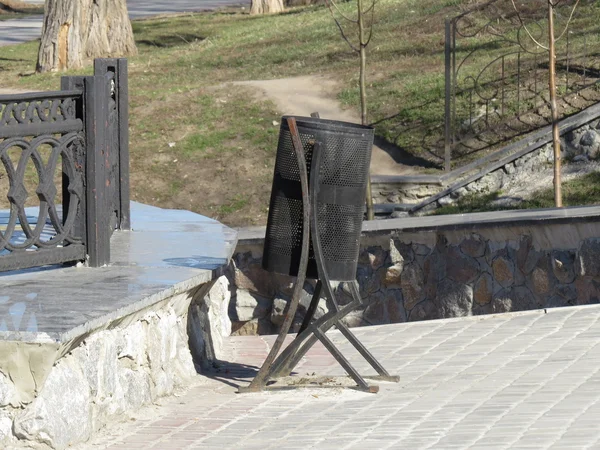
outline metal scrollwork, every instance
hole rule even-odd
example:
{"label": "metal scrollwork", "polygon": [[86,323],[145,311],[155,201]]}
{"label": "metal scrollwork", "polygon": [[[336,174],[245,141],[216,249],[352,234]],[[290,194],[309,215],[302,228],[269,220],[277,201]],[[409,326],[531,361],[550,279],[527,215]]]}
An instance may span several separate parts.
{"label": "metal scrollwork", "polygon": [[[531,0],[527,3],[519,2],[520,16],[515,10],[510,0],[490,0],[462,13],[450,21],[450,43],[446,60],[450,62],[451,88],[446,91],[446,100],[450,107],[450,132],[447,136],[454,158],[494,146],[549,123],[550,119],[547,109],[547,51],[537,43],[547,41],[546,18],[547,0]],[[588,30],[573,30],[559,43],[557,59],[560,99],[568,115],[584,109],[595,101],[600,100],[597,90],[587,89],[600,82],[600,76],[592,77],[592,68],[599,66],[598,51],[594,54],[587,49]],[[557,10],[559,17],[571,11],[572,5],[568,1]],[[571,100],[578,95],[577,103]]]}
{"label": "metal scrollwork", "polygon": [[[10,215],[4,231],[0,231],[0,251],[23,252],[34,249],[51,248],[81,243],[81,237],[73,235],[73,231],[79,205],[84,194],[83,183],[83,169],[78,153],[83,145],[83,137],[81,132],[66,134],[58,138],[50,135],[38,136],[30,140],[20,137],[6,139],[0,143],[0,160],[7,174],[9,183],[8,198],[10,205]],[[27,192],[24,181],[27,171],[32,165],[39,181],[34,195],[39,199],[38,217],[32,222],[25,209],[26,202],[34,193]],[[67,189],[70,195],[68,211],[63,211],[63,217],[59,217],[59,211],[55,202],[57,191],[54,178],[59,163],[62,163],[62,172],[68,184]],[[51,149],[46,162],[38,149],[43,146]],[[13,161],[8,153],[17,150],[21,152],[17,161]]]}
{"label": "metal scrollwork", "polygon": [[75,103],[73,98],[68,97],[66,98],[49,98],[18,101],[2,102],[0,99],[0,126],[8,126],[34,124],[42,122],[61,122],[75,119]]}

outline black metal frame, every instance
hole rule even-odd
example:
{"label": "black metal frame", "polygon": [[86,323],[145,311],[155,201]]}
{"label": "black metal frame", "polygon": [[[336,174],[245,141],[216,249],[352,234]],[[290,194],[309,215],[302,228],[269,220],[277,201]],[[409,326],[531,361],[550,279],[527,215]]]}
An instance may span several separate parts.
{"label": "black metal frame", "polygon": [[[269,384],[274,378],[289,376],[305,354],[319,340],[356,383],[355,388],[362,391],[374,393],[378,392],[378,386],[369,385],[327,336],[326,332],[335,325],[344,336],[376,371],[378,376],[368,378],[384,381],[398,382],[399,376],[391,376],[341,320],[363,303],[359,293],[358,283],[354,281],[349,282],[352,301],[341,308],[330,285],[330,279],[327,273],[320,240],[317,202],[320,182],[320,142],[314,142],[313,157],[311,165],[310,186],[303,146],[301,142],[295,118],[287,118],[298,162],[302,191],[304,224],[311,224],[303,227],[302,251],[299,265],[298,276],[295,283],[291,301],[287,303],[284,313],[285,318],[279,334],[259,372],[248,387],[240,387],[238,392],[254,392],[270,389],[287,389],[301,385],[273,386]],[[279,354],[284,341],[288,333],[299,303],[308,265],[310,236],[312,239],[312,245],[319,275],[312,299],[301,327],[295,339]],[[313,320],[320,298],[323,289],[330,311],[317,320]]]}
{"label": "black metal frame", "polygon": [[[128,99],[127,59],[97,59],[93,76],[62,77],[60,91],[0,96],[0,159],[8,175],[9,187],[7,195],[10,207],[10,214],[5,232],[0,231],[0,271],[87,260],[88,266],[97,267],[110,262],[110,237],[115,229],[130,229],[129,196]],[[33,228],[25,213],[25,203],[28,197],[24,182],[25,172],[30,159],[33,163],[39,180],[35,194],[39,199],[39,213]],[[53,178],[60,157],[62,161],[62,218],[54,202],[57,189]],[[46,164],[38,149],[44,145],[52,147],[51,156]],[[17,165],[8,155],[11,148],[21,148],[21,154]],[[44,241],[42,235],[49,224],[53,228],[54,236]],[[25,239],[24,243],[14,243],[18,225]]]}

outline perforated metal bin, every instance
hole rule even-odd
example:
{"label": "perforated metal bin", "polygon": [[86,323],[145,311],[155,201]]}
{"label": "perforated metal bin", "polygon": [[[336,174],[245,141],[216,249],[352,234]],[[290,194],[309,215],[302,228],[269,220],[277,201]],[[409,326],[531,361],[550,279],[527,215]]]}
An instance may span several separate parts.
{"label": "perforated metal bin", "polygon": [[[295,117],[306,157],[308,171],[310,176],[314,142],[320,142],[321,161],[317,219],[319,223],[319,235],[329,279],[339,281],[355,280],[366,191],[374,133],[373,128],[350,123],[306,117]],[[303,224],[303,206],[298,164],[287,122],[287,116],[283,116],[281,123],[263,257],[263,268],[272,272],[297,276],[301,252]],[[317,268],[311,244],[310,255],[306,277],[314,279],[318,278]]]}

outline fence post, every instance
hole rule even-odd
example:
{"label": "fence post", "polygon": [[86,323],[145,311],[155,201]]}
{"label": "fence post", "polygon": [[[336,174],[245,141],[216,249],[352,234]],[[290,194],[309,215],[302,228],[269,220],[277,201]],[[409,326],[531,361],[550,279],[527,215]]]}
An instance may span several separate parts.
{"label": "fence post", "polygon": [[130,193],[129,170],[129,149],[128,96],[128,78],[127,59],[123,58],[103,58],[94,60],[94,73],[98,76],[104,76],[109,73],[113,73],[114,87],[114,93],[117,111],[117,145],[118,173],[115,178],[118,182],[116,188],[118,192],[118,205],[112,205],[117,207],[118,216],[117,227],[122,230],[130,230]]}
{"label": "fence post", "polygon": [[446,19],[445,24],[445,149],[444,168],[447,173],[451,170],[451,123],[452,81],[451,77],[452,71],[451,63],[452,47],[452,32],[451,34],[452,24],[450,19]]}
{"label": "fence post", "polygon": [[110,92],[105,77],[101,76],[85,76],[84,81],[84,106],[85,112],[86,156],[86,245],[89,258],[88,262],[91,267],[97,267],[110,263],[110,242],[109,215],[107,210],[106,185],[106,152],[108,120],[108,103]]}
{"label": "fence post", "polygon": [[[79,207],[73,228],[73,235],[81,238],[85,244],[86,238],[86,198],[85,191],[80,201]],[[63,76],[61,79],[61,90],[79,90],[84,92],[84,76]],[[68,189],[69,180],[66,174],[67,170],[63,169],[62,184],[63,223],[66,220],[71,199],[71,195]],[[74,155],[76,166],[83,172],[82,176],[84,176],[83,185],[86,185],[85,179],[86,173],[85,171],[87,154],[84,148],[81,153]],[[75,105],[76,111],[76,117],[82,121],[85,127],[84,98],[84,94],[77,100]],[[63,161],[63,168],[64,168],[67,162]]]}

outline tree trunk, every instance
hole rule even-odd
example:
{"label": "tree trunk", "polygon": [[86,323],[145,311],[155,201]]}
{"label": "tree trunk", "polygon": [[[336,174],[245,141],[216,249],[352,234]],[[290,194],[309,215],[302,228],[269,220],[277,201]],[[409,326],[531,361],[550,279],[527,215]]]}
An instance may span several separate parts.
{"label": "tree trunk", "polygon": [[561,158],[560,137],[558,121],[558,114],[556,98],[556,57],[555,44],[554,21],[554,5],[549,1],[548,8],[549,46],[549,84],[550,102],[552,121],[553,144],[554,154],[554,191],[555,205],[557,208],[562,206],[561,173]]}
{"label": "tree trunk", "polygon": [[250,14],[254,15],[257,14],[261,14],[278,13],[284,10],[283,0],[252,0]]}
{"label": "tree trunk", "polygon": [[99,57],[117,57],[133,55],[137,53],[126,5],[126,0],[46,0],[44,21],[37,65],[37,72],[54,71],[82,67],[87,60]]}

